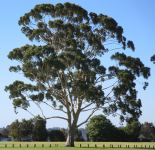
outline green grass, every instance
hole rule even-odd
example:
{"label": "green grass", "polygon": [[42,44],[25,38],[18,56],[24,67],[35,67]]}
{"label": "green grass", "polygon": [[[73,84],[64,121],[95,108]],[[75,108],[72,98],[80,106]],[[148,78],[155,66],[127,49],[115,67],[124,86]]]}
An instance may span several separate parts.
{"label": "green grass", "polygon": [[[22,150],[29,150],[33,149],[38,150],[69,150],[67,149],[74,150],[89,150],[87,149],[96,150],[116,150],[139,150],[143,148],[144,149],[153,149],[151,148],[155,147],[155,142],[75,142],[75,148],[72,148],[64,147],[65,142],[0,142],[0,150],[17,150],[15,149]],[[121,145],[121,148],[118,148],[118,145]],[[134,145],[137,146],[137,148],[134,148]],[[128,147],[129,145],[129,148],[126,148],[126,146]],[[102,147],[105,146],[104,148]],[[109,148],[112,147],[114,148]]]}

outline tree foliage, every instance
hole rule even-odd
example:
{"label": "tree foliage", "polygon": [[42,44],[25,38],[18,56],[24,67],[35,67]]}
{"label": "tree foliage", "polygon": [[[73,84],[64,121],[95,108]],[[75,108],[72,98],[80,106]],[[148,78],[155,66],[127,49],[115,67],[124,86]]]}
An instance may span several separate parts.
{"label": "tree foliage", "polygon": [[21,141],[26,137],[27,139],[27,137],[31,138],[32,136],[32,131],[34,126],[33,121],[32,119],[28,120],[22,119],[24,120],[20,121],[17,120],[13,122],[7,127],[9,131],[9,136],[13,137],[14,140]]}
{"label": "tree foliage", "polygon": [[140,122],[136,120],[133,121],[128,123],[127,123],[126,127],[123,128],[123,129],[126,134],[126,140],[129,141],[138,141],[139,139],[138,138],[140,134],[141,126]]}
{"label": "tree foliage", "polygon": [[155,141],[155,125],[154,127],[153,123],[146,122],[142,124],[140,132],[140,137],[139,137],[141,141]]}
{"label": "tree foliage", "polygon": [[20,128],[21,130],[20,125],[20,124],[18,120],[17,120],[11,124],[10,127],[10,131],[9,135],[15,139],[19,141],[21,140],[21,135]]}
{"label": "tree foliage", "polygon": [[52,130],[48,132],[48,136],[50,141],[55,141],[60,142],[61,141],[65,141],[66,139],[64,132],[61,130]]}
{"label": "tree foliage", "polygon": [[15,140],[20,141],[27,140],[42,141],[46,141],[47,137],[46,125],[46,121],[40,117],[38,115],[37,117],[29,120],[22,119],[21,121],[16,120],[13,122],[7,127],[9,132],[9,136],[10,136]]}
{"label": "tree foliage", "polygon": [[151,58],[151,60],[155,65],[155,55],[154,54]]}
{"label": "tree foliage", "polygon": [[9,130],[8,126],[6,127],[1,128],[0,134],[2,136],[0,137],[7,138],[9,137]]}
{"label": "tree foliage", "polygon": [[99,116],[95,116],[91,118],[87,125],[87,129],[88,135],[91,141],[113,141],[115,136],[117,135],[116,133],[117,131],[115,130],[117,130],[115,126],[111,123],[111,121],[104,116],[102,115],[97,115]]}
{"label": "tree foliage", "polygon": [[[37,42],[39,43],[35,45],[26,45],[12,50],[8,55],[9,59],[18,61],[19,65],[10,67],[10,72],[20,72],[31,82],[27,83],[18,80],[6,87],[6,91],[9,91],[14,107],[16,108],[20,107],[27,111],[30,106],[30,102],[34,102],[41,110],[40,104],[43,103],[56,110],[63,112],[65,116],[44,116],[45,119],[54,118],[59,118],[68,122],[68,137],[72,137],[72,140],[68,138],[71,143],[66,145],[74,145],[73,138],[77,127],[79,127],[88,121],[91,116],[98,110],[102,109],[105,114],[117,114],[120,112],[120,118],[122,121],[126,118],[138,118],[141,114],[141,101],[137,98],[136,79],[141,76],[147,79],[150,75],[149,70],[141,61],[139,58],[128,56],[122,50],[130,49],[134,51],[135,49],[133,42],[126,39],[123,34],[123,28],[112,18],[106,15],[89,12],[80,6],[70,3],[59,3],[55,5],[49,4],[41,4],[37,5],[29,12],[20,18],[19,23],[22,31],[29,40]],[[88,111],[88,109],[90,114],[86,120],[80,123],[78,119],[81,113]],[[110,59],[112,62],[116,62],[116,65],[107,64],[104,60],[107,56],[111,55]],[[145,81],[144,88],[148,85]]]}
{"label": "tree foliage", "polygon": [[32,133],[33,142],[34,141],[46,141],[47,139],[47,134],[46,125],[46,121],[42,118],[39,116],[35,118],[34,123],[34,127]]}
{"label": "tree foliage", "polygon": [[32,132],[34,127],[34,123],[32,119],[28,120],[23,119],[20,123],[21,125],[20,126],[22,135],[21,133],[21,137],[30,137],[31,139],[32,135]]}

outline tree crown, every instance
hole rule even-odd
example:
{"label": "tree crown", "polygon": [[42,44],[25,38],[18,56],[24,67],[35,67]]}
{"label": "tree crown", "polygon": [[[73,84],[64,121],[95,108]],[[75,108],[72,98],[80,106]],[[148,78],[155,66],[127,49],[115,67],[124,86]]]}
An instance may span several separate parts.
{"label": "tree crown", "polygon": [[[129,40],[129,42],[123,34],[123,28],[112,18],[106,15],[93,13],[93,12],[88,13],[86,10],[79,6],[71,3],[58,4],[54,5],[50,4],[43,4],[37,5],[29,12],[20,18],[19,24],[23,33],[32,41],[36,41],[40,43],[40,45],[26,45],[19,48],[16,48],[9,53],[9,59],[18,61],[19,65],[10,67],[10,71],[17,72],[22,72],[26,78],[30,79],[31,83],[27,84],[22,81],[16,81],[5,88],[10,92],[10,97],[13,101],[15,108],[20,107],[27,110],[33,100],[40,110],[40,103],[43,103],[51,107],[61,111],[67,114],[69,118],[59,117],[59,118],[67,120],[71,118],[69,114],[72,113],[73,118],[78,118],[79,114],[87,109],[93,110],[91,114],[93,114],[96,110],[101,109],[107,114],[121,112],[121,120],[123,120],[124,116],[138,118],[141,113],[141,103],[140,99],[137,99],[136,79],[141,76],[147,79],[150,75],[149,68],[144,65],[139,58],[128,56],[124,52],[117,52],[129,48],[134,51],[135,49],[133,42]],[[107,68],[102,57],[114,50],[118,51],[111,54],[111,59],[118,63],[116,65],[109,65]],[[114,83],[107,87],[105,85],[109,81]],[[145,81],[144,88],[149,84]],[[96,107],[89,108],[93,103]],[[73,119],[74,124],[78,119]]]}

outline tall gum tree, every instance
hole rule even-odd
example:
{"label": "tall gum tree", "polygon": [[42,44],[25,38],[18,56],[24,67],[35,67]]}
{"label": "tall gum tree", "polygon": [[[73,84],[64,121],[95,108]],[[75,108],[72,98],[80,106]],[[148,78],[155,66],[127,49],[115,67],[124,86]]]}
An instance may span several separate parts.
{"label": "tall gum tree", "polygon": [[[141,76],[146,79],[150,76],[149,69],[141,62],[139,58],[135,58],[126,55],[124,50],[128,49],[135,50],[133,42],[126,39],[123,35],[123,28],[112,18],[106,15],[90,12],[77,5],[70,3],[59,3],[55,5],[49,4],[43,4],[37,5],[29,12],[20,18],[19,23],[22,31],[29,40],[39,43],[35,45],[26,45],[12,50],[8,55],[9,59],[18,61],[19,65],[10,67],[10,72],[18,72],[22,73],[24,77],[30,80],[29,84],[22,81],[16,81],[6,87],[6,91],[10,92],[10,98],[13,102],[14,108],[22,108],[28,112],[31,102],[34,102],[44,115],[44,111],[41,107],[41,104],[44,104],[55,110],[63,112],[64,116],[44,116],[45,119],[58,118],[67,121],[68,125],[68,137],[66,141],[66,146],[74,147],[74,136],[76,129],[87,122],[96,111],[101,110],[106,114],[119,114],[121,120],[133,118],[138,118],[141,114],[141,103],[140,99],[137,99],[136,79]],[[82,122],[79,121],[79,116],[86,111],[88,115],[87,118]],[[110,60],[116,62],[116,65],[106,65],[110,62],[104,62],[104,58],[109,57],[110,54]],[[144,88],[148,85],[144,82]]]}

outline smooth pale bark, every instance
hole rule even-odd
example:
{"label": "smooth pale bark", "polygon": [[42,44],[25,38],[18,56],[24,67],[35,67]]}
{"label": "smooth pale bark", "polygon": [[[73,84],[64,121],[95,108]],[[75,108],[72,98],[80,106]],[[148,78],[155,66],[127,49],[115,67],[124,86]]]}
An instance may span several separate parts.
{"label": "smooth pale bark", "polygon": [[69,129],[67,138],[65,146],[68,147],[74,147],[75,145],[74,146],[74,141],[75,129]]}
{"label": "smooth pale bark", "polygon": [[75,137],[74,139],[75,135],[76,128],[76,124],[74,121],[73,123],[68,125],[68,133],[66,142],[65,146],[70,147],[74,147],[74,141]]}
{"label": "smooth pale bark", "polygon": [[[80,109],[78,109],[76,113],[74,112],[75,113],[71,112],[74,114],[72,114],[68,112],[68,133],[66,142],[65,146],[68,147],[74,147],[75,146],[74,143],[75,137],[75,133],[77,129],[77,124],[80,112]],[[73,118],[73,122],[72,119],[71,118]],[[72,117],[70,116],[73,115]]]}

